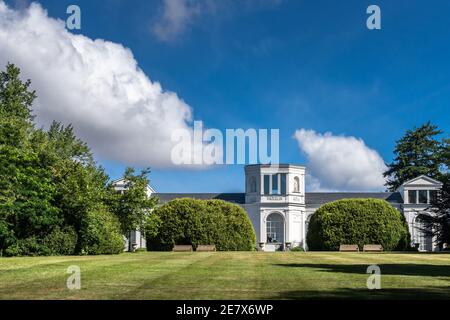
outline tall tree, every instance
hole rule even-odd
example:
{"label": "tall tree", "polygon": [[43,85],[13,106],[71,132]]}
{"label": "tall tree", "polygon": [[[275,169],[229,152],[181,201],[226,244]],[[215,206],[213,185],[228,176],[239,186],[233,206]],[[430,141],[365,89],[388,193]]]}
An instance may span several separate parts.
{"label": "tall tree", "polygon": [[126,236],[130,231],[139,230],[143,231],[146,221],[147,216],[156,205],[158,201],[157,199],[148,195],[147,188],[149,183],[148,176],[150,169],[143,169],[140,173],[136,174],[134,168],[126,168],[123,178],[125,182],[125,191],[121,193],[114,192],[110,204],[112,210],[120,220],[122,231]]}
{"label": "tall tree", "polygon": [[447,138],[442,141],[441,157],[442,161],[442,175],[441,180],[443,183],[442,189],[438,192],[437,197],[431,198],[431,204],[427,211],[432,214],[428,215],[421,215],[419,216],[424,224],[423,232],[428,235],[434,237],[436,243],[441,249],[446,244],[450,245],[450,139]]}
{"label": "tall tree", "polygon": [[412,130],[408,130],[404,136],[397,142],[394,152],[395,157],[393,162],[388,165],[388,170],[383,174],[387,179],[386,185],[390,191],[394,191],[405,182],[420,175],[425,175],[437,179],[442,179],[442,174],[441,170],[443,165],[442,152],[442,144],[437,137],[443,132],[430,122],[425,124]]}
{"label": "tall tree", "polygon": [[20,70],[12,64],[8,64],[5,71],[0,72],[0,253],[11,247],[10,254],[20,254],[24,243],[29,243],[27,250],[39,250],[35,239],[44,237],[53,226],[61,223],[61,217],[58,208],[54,206],[53,201],[55,190],[51,175],[41,163],[38,155],[33,148],[30,138],[33,132],[33,118],[31,108],[33,101],[36,97],[35,92],[29,89],[30,81],[22,82],[20,78]]}
{"label": "tall tree", "polygon": [[32,121],[33,119],[31,106],[36,97],[35,91],[30,90],[30,79],[23,83],[20,77],[20,69],[14,65],[8,63],[5,71],[0,72],[0,144],[15,147],[24,147],[28,141],[28,136],[33,126]]}

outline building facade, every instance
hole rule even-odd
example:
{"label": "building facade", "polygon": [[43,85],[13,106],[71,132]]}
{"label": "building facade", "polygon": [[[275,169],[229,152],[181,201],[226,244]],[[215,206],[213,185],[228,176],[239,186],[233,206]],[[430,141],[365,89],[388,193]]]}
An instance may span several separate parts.
{"label": "building facade", "polygon": [[310,216],[322,205],[336,200],[350,198],[372,198],[385,200],[404,215],[410,231],[412,244],[421,251],[435,251],[439,249],[433,244],[433,239],[422,232],[423,226],[418,219],[419,215],[426,214],[431,200],[442,186],[440,182],[425,176],[421,176],[406,182],[395,192],[305,192],[305,179],[306,167],[298,165],[282,164],[277,166],[269,165],[246,165],[245,170],[245,193],[156,193],[162,203],[178,198],[213,199],[220,199],[240,205],[246,210],[253,225],[257,237],[258,249],[266,251],[284,250],[287,246],[307,248],[306,238]]}

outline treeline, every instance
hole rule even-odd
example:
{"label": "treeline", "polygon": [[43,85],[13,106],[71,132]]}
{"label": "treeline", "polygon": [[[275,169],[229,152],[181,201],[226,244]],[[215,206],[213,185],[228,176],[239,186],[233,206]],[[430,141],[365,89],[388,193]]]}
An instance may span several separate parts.
{"label": "treeline", "polygon": [[93,155],[87,144],[76,137],[71,126],[64,126],[57,122],[53,122],[48,130],[35,127],[32,106],[37,94],[30,89],[30,81],[23,82],[20,78],[20,70],[12,64],[8,64],[5,71],[0,72],[0,256],[37,255],[106,254],[120,253],[124,248],[124,235],[133,230],[142,229],[145,222],[145,217],[155,204],[156,199],[147,199],[146,192],[148,168],[137,174],[131,167],[127,169],[124,176],[130,190],[125,193],[116,193],[106,173],[94,160]]}
{"label": "treeline", "polygon": [[388,170],[383,174],[387,179],[386,185],[390,191],[394,191],[405,182],[418,176],[423,175],[433,178],[442,182],[443,186],[437,197],[432,199],[430,206],[425,211],[430,214],[424,214],[419,216],[424,224],[423,232],[433,237],[436,244],[443,249],[445,245],[450,244],[450,136],[430,122],[428,122],[420,126],[407,131],[403,137],[397,141],[394,151],[394,159],[388,166]]}

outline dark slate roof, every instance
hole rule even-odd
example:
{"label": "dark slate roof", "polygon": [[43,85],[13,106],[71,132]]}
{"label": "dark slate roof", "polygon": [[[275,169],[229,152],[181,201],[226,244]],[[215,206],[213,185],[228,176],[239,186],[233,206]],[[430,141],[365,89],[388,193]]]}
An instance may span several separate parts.
{"label": "dark slate roof", "polygon": [[404,202],[399,192],[390,193],[392,192],[365,193],[343,192],[306,192],[306,197],[305,201],[307,205],[320,205],[331,202],[336,200],[352,198],[367,198],[382,199],[392,204],[400,204]]}
{"label": "dark slate roof", "polygon": [[[387,192],[369,193],[336,192],[331,193],[327,192],[306,192],[306,199],[305,201],[307,205],[320,205],[337,200],[349,198],[369,198],[382,199],[394,204],[400,204],[404,202],[399,192],[391,193]],[[156,196],[159,197],[161,204],[177,198],[189,198],[207,200],[214,199],[218,199],[238,204],[245,204],[245,193],[157,193]]]}
{"label": "dark slate roof", "polygon": [[179,198],[190,198],[204,200],[218,199],[223,200],[229,202],[240,204],[245,204],[245,193],[157,193],[156,196],[160,199],[160,203],[165,203],[171,200]]}

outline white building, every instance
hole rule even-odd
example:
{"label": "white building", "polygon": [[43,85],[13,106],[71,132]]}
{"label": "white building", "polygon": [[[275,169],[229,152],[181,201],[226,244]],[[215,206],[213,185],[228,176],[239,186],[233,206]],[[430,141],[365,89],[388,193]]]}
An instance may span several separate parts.
{"label": "white building", "polygon": [[437,249],[431,238],[424,235],[421,231],[422,227],[417,219],[418,215],[425,214],[431,199],[442,186],[440,182],[425,176],[421,176],[406,182],[395,192],[341,192],[337,193],[319,192],[305,192],[305,166],[285,164],[276,166],[266,165],[246,165],[245,170],[245,193],[156,193],[162,203],[167,202],[176,198],[220,199],[241,205],[246,210],[254,227],[257,238],[257,243],[261,245],[265,251],[283,250],[288,242],[292,247],[299,246],[307,249],[306,236],[310,217],[320,206],[326,203],[345,198],[372,198],[385,200],[405,215],[409,228],[413,246],[417,246],[422,251],[433,251]]}

